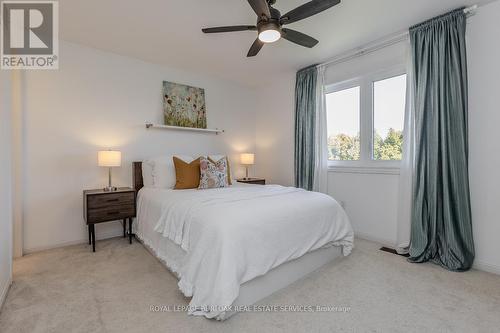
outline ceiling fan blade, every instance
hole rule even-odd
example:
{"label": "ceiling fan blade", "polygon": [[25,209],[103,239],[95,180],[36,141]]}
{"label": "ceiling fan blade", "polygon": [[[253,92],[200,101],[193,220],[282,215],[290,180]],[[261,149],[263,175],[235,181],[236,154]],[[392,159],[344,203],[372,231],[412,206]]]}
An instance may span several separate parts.
{"label": "ceiling fan blade", "polygon": [[257,30],[257,26],[241,25],[239,26],[229,26],[221,27],[205,28],[201,30],[205,33],[223,33],[227,32],[246,31]]}
{"label": "ceiling fan blade", "polygon": [[318,44],[320,42],[319,41],[307,35],[297,31],[291,29],[283,28],[282,31],[282,38],[283,38],[289,41],[305,47],[311,48]]}
{"label": "ceiling fan blade", "polygon": [[253,57],[257,55],[263,46],[265,44],[258,38],[257,38],[252,45],[247,55],[247,57]]}
{"label": "ceiling fan blade", "polygon": [[266,0],[248,0],[248,2],[252,8],[260,19],[263,15],[269,18],[271,17],[270,9]]}
{"label": "ceiling fan blade", "polygon": [[309,17],[317,14],[329,8],[339,4],[342,0],[313,0],[309,2],[296,8],[282,16],[280,20],[281,24],[289,24]]}

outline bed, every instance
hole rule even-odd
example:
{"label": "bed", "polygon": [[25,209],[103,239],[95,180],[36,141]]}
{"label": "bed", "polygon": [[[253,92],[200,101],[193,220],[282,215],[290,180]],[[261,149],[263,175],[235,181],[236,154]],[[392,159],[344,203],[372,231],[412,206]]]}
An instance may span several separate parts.
{"label": "bed", "polygon": [[240,310],[244,309],[276,291],[283,288],[338,257],[349,255],[353,246],[353,232],[347,216],[341,206],[331,197],[318,193],[274,185],[254,185],[235,183],[228,188],[203,190],[176,190],[144,186],[141,162],[133,162],[134,187],[137,191],[137,222],[134,227],[136,236],[179,280],[178,287],[186,297],[191,297],[187,313],[213,319],[224,320]]}

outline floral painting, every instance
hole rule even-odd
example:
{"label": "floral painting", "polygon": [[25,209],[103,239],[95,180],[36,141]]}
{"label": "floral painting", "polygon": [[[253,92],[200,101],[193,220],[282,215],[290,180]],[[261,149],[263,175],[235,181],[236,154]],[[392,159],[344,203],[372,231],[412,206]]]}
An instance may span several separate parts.
{"label": "floral painting", "polygon": [[163,103],[164,121],[165,125],[196,128],[207,128],[206,115],[205,93],[204,89],[165,81],[163,83]]}

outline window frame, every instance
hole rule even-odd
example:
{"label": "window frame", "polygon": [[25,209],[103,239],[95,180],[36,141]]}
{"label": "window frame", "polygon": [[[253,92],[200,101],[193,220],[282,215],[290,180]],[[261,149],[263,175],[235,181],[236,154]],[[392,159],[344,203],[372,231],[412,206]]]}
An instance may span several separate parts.
{"label": "window frame", "polygon": [[398,174],[401,165],[401,161],[394,160],[390,161],[386,160],[375,160],[373,155],[374,151],[374,123],[375,115],[374,104],[375,93],[374,95],[375,82],[384,80],[403,75],[407,75],[407,68],[403,65],[397,65],[386,69],[324,86],[324,93],[325,95],[360,86],[360,113],[359,117],[360,121],[360,159],[355,161],[334,161],[328,160],[328,166],[330,171],[340,172],[359,173]]}
{"label": "window frame", "polygon": [[363,90],[363,86],[361,78],[355,78],[337,83],[331,85],[325,86],[324,92],[325,96],[328,94],[359,87],[360,92],[359,93],[360,102],[359,105],[359,115],[360,143],[360,160],[342,161],[336,161],[328,160],[328,164],[329,168],[333,166],[340,166],[345,165],[361,167],[362,156],[361,152],[362,148],[362,123],[361,116],[363,107],[362,102]]}

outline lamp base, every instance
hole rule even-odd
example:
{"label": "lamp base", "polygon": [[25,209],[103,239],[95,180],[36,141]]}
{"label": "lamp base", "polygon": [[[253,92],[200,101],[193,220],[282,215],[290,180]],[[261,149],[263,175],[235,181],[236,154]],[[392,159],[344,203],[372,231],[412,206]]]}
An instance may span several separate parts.
{"label": "lamp base", "polygon": [[107,192],[112,192],[117,191],[117,187],[112,186],[112,169],[113,168],[109,167],[108,172],[108,186],[103,188],[104,191]]}
{"label": "lamp base", "polygon": [[106,186],[108,187],[104,187],[103,190],[103,191],[108,192],[112,192],[117,191],[117,187],[111,186]]}

